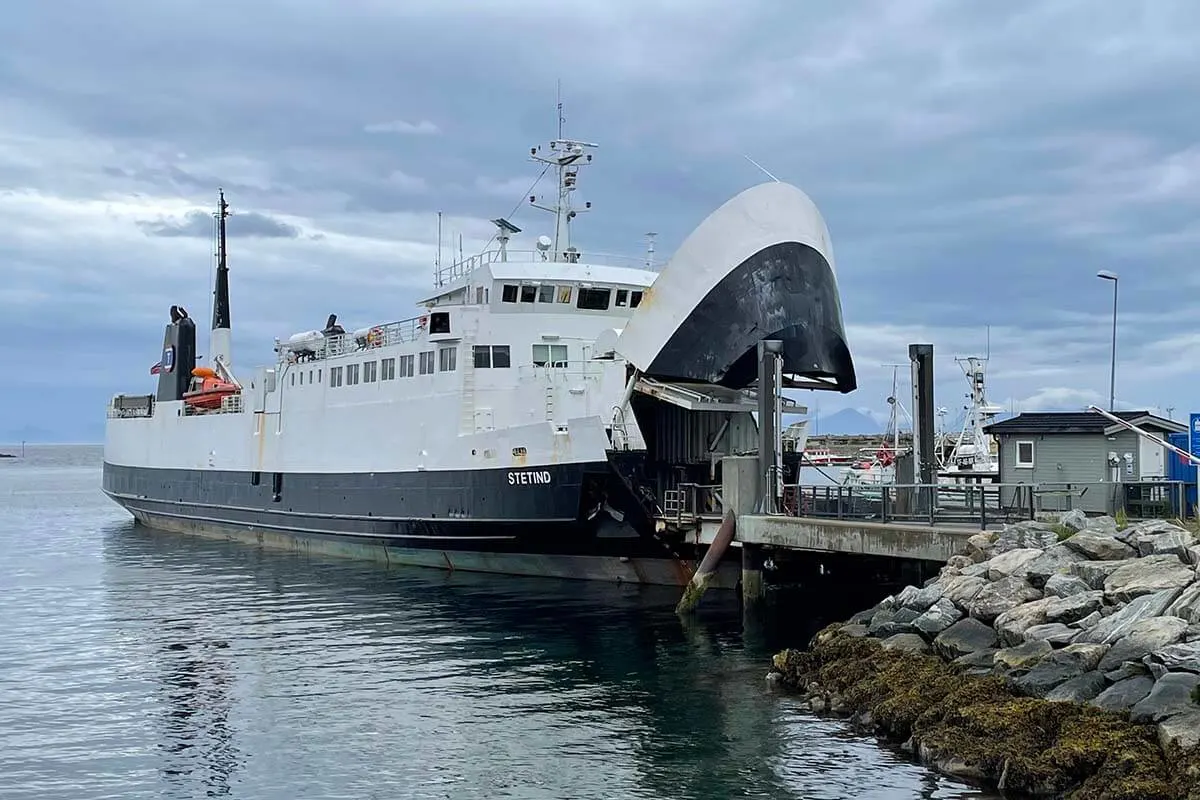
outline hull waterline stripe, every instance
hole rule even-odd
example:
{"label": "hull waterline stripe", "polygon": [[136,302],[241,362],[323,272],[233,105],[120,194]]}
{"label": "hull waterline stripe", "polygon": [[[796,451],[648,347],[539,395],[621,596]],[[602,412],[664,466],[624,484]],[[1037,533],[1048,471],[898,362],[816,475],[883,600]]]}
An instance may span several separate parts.
{"label": "hull waterline stripe", "polygon": [[[263,528],[301,535],[311,533],[348,538],[373,539],[412,539],[435,540],[475,540],[490,541],[513,540],[517,538],[510,535],[484,536],[443,535],[437,536],[400,534],[389,534],[385,536],[314,528],[298,528],[267,523],[247,523],[215,517],[201,516],[167,511],[153,510],[137,507],[131,507],[131,511],[198,522],[207,522],[247,530]],[[148,502],[166,502],[152,500]]]}
{"label": "hull waterline stripe", "polygon": [[[171,500],[125,494],[103,490],[111,499],[132,502],[149,502],[177,506],[275,515],[308,518],[382,522],[426,522],[438,524],[456,522],[489,523],[557,523],[570,524],[579,521],[573,518],[500,519],[496,518],[457,517],[450,516],[440,517],[398,517],[392,516],[335,514],[315,512],[302,512],[195,502],[191,501]],[[441,537],[419,537],[413,536],[407,538],[443,538]]]}

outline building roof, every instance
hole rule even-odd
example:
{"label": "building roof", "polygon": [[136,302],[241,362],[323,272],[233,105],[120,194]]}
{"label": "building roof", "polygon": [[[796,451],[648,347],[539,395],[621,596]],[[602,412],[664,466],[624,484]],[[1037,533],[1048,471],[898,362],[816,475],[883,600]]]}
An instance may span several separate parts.
{"label": "building roof", "polygon": [[[1041,412],[1037,413],[1023,413],[1013,418],[994,423],[985,427],[986,432],[993,435],[1079,433],[1108,434],[1126,429],[1095,412]],[[1171,432],[1185,432],[1189,429],[1186,424],[1156,416],[1147,411],[1118,411],[1113,415],[1133,425]]]}

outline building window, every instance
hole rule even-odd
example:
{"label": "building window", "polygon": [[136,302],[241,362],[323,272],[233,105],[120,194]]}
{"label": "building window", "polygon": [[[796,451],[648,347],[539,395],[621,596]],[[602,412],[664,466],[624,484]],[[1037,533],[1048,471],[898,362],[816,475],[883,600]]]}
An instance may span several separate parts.
{"label": "building window", "polygon": [[643,296],[643,291],[632,291],[631,297],[630,306],[634,308],[639,306]]}
{"label": "building window", "polygon": [[504,284],[502,290],[502,302],[509,303],[516,303],[518,299],[518,287],[515,285]]}
{"label": "building window", "polygon": [[520,288],[520,301],[523,303],[535,303],[537,292],[538,287],[530,285],[522,285]]}
{"label": "building window", "polygon": [[407,355],[399,356],[400,377],[403,378],[414,377],[414,355],[411,354]]}
{"label": "building window", "polygon": [[435,354],[433,350],[420,353],[419,368],[420,375],[432,374],[434,372]]}
{"label": "building window", "polygon": [[302,370],[299,374],[299,385],[303,386],[304,384],[304,373]]}
{"label": "building window", "polygon": [[456,355],[457,349],[453,347],[440,348],[438,353],[439,359],[439,371],[442,372],[454,371],[456,368]]}
{"label": "building window", "polygon": [[571,302],[572,287],[568,285],[566,286],[557,286],[557,302],[567,304]]}
{"label": "building window", "polygon": [[617,291],[614,305],[618,307],[625,307],[628,303],[628,299],[629,291],[625,289],[618,289]]}
{"label": "building window", "polygon": [[293,387],[294,386],[296,385],[296,374],[292,373],[290,377],[290,383]]}
{"label": "building window", "polygon": [[330,373],[330,386],[335,388],[343,385],[343,368],[339,366],[331,368]]}
{"label": "building window", "polygon": [[576,305],[578,309],[593,310],[608,310],[611,290],[607,288],[597,289],[580,288]]}
{"label": "building window", "polygon": [[538,294],[538,302],[543,303],[553,303],[554,301],[556,287],[552,285],[543,285],[539,287]]}
{"label": "building window", "polygon": [[396,365],[395,358],[386,358],[381,360],[380,365],[380,371],[381,373],[380,380],[387,381],[395,379],[396,375],[395,367]]}
{"label": "building window", "polygon": [[378,362],[374,361],[363,363],[363,383],[369,383],[376,382],[378,375]]}
{"label": "building window", "polygon": [[554,367],[566,367],[568,354],[566,345],[557,345],[535,344],[533,348],[533,364],[537,367],[549,366]]}
{"label": "building window", "polygon": [[360,368],[360,364],[350,364],[346,366],[346,385],[355,385],[359,383]]}
{"label": "building window", "polygon": [[1029,440],[1016,441],[1016,453],[1015,466],[1019,468],[1034,468],[1034,442]]}
{"label": "building window", "polygon": [[510,349],[508,345],[474,345],[473,350],[473,363],[475,368],[510,368]]}

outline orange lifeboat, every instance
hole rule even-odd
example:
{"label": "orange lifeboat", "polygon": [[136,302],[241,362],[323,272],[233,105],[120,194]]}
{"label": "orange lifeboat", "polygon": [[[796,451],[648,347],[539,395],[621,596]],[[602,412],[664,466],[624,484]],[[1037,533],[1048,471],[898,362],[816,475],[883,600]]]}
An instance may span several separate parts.
{"label": "orange lifeboat", "polygon": [[209,410],[220,408],[224,397],[240,393],[240,387],[216,377],[212,370],[207,368],[196,368],[192,374],[201,379],[199,387],[184,393],[182,398],[185,405],[196,408]]}

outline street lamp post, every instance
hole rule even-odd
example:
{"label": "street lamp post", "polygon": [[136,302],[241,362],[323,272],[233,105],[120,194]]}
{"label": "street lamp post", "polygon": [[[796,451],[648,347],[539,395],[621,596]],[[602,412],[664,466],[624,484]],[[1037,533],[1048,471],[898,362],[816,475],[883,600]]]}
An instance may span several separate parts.
{"label": "street lamp post", "polygon": [[1114,272],[1103,270],[1097,273],[1097,277],[1111,281],[1113,285],[1112,343],[1110,377],[1110,389],[1109,412],[1115,412],[1115,375],[1116,353],[1117,309],[1117,299],[1118,277]]}

